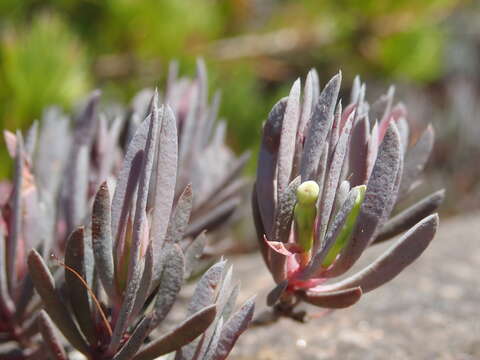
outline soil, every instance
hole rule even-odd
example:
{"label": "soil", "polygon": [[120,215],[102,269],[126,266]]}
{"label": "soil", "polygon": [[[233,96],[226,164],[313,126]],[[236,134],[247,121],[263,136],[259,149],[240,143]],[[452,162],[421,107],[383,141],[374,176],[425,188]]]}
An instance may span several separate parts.
{"label": "soil", "polygon": [[[438,234],[430,246],[420,258],[391,282],[376,290],[363,296],[359,303],[350,308],[324,314],[318,308],[308,307],[309,313],[320,316],[306,324],[297,323],[289,319],[282,319],[274,326],[252,328],[242,335],[229,358],[234,360],[355,359],[425,359],[480,360],[480,212],[469,216],[456,218],[441,223]],[[273,284],[269,274],[264,269],[262,260],[257,254],[233,259],[235,276],[241,276],[243,297],[257,292],[257,314],[265,309],[265,296]],[[390,245],[386,243],[369,249],[359,262],[360,267],[365,266]]]}

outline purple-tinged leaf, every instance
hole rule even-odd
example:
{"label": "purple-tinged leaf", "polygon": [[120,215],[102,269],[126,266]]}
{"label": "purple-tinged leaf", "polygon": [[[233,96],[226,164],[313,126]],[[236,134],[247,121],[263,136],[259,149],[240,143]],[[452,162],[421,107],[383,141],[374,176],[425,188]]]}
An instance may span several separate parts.
{"label": "purple-tinged leaf", "polygon": [[145,304],[146,300],[150,293],[150,289],[152,288],[153,268],[153,249],[151,243],[148,246],[145,256],[145,262],[142,277],[136,298],[131,317],[133,318],[138,315]]}
{"label": "purple-tinged leaf", "polygon": [[201,232],[192,242],[186,249],[184,254],[185,258],[185,269],[184,278],[188,279],[198,271],[198,267],[201,263],[201,257],[206,244],[207,238],[205,232]]}
{"label": "purple-tinged leaf", "polygon": [[205,229],[213,228],[227,219],[233,212],[238,206],[241,202],[241,199],[237,197],[238,198],[231,198],[220,204],[215,208],[210,211],[207,215],[192,222],[188,227],[185,233],[185,237],[191,235],[195,236]]}
{"label": "purple-tinged leaf", "polygon": [[330,139],[326,140],[329,141],[330,145],[330,149],[331,153],[329,154],[329,158],[330,160],[333,155],[333,153],[336,147],[340,134],[344,124],[341,124],[342,112],[342,103],[340,98],[336,107],[336,109],[334,114],[334,118],[332,123],[332,127],[330,131]]}
{"label": "purple-tinged leaf", "polygon": [[320,82],[318,73],[315,68],[314,70],[313,68],[308,72],[312,74],[312,81],[313,87],[312,85],[313,93],[312,110],[313,112],[313,107],[315,106],[316,98],[317,100],[320,94]]}
{"label": "purple-tinged leaf", "polygon": [[276,194],[276,190],[273,185],[276,172],[278,151],[280,144],[280,139],[283,120],[287,104],[287,98],[284,98],[277,102],[269,114],[267,121],[264,126],[261,146],[258,160],[256,189],[259,211],[265,232],[270,239],[272,235],[275,210],[275,204],[274,199]]}
{"label": "purple-tinged leaf", "polygon": [[220,317],[216,324],[215,328],[207,348],[205,354],[202,353],[198,354],[202,356],[201,358],[199,355],[198,359],[208,360],[212,360],[216,352],[222,332],[224,323],[224,318]]}
{"label": "purple-tinged leaf", "polygon": [[373,103],[370,109],[370,112],[374,121],[377,121],[386,124],[389,119],[389,115],[391,111],[392,107],[395,90],[395,86],[390,86],[386,94],[384,94],[377,100]]}
{"label": "purple-tinged leaf", "polygon": [[19,254],[19,250],[22,251],[24,247],[20,234],[21,230],[22,215],[24,211],[22,199],[22,190],[25,184],[24,173],[24,154],[22,137],[20,132],[17,132],[16,140],[15,161],[15,170],[12,193],[11,202],[10,206],[12,210],[8,232],[8,240],[6,248],[7,278],[10,291],[16,288],[18,276],[17,275],[17,262],[26,254]]}
{"label": "purple-tinged leaf", "polygon": [[[351,187],[349,181],[345,180],[341,181],[338,186],[337,192],[335,195],[335,199],[334,206],[332,210],[332,214],[336,214],[338,210],[346,200],[351,189]],[[333,220],[333,216],[332,216],[332,220]]]}
{"label": "purple-tinged leaf", "polygon": [[379,243],[389,239],[409,229],[422,219],[435,212],[445,198],[445,190],[442,189],[431,194],[393,217],[387,222],[382,227],[378,233],[373,243]]}
{"label": "purple-tinged leaf", "polygon": [[127,328],[129,325],[129,320],[134,307],[137,294],[139,290],[142,277],[142,260],[138,257],[136,266],[132,266],[133,259],[131,260],[128,272],[128,279],[126,288],[123,294],[122,304],[119,311],[117,320],[115,324],[108,348],[107,353],[115,353],[118,348]]}
{"label": "purple-tinged leaf", "polygon": [[118,147],[119,139],[121,132],[124,127],[124,122],[122,117],[116,117],[113,122],[109,129],[105,143],[105,149],[100,158],[101,163],[100,163],[97,177],[98,185],[102,182],[107,180],[114,168],[115,164],[116,157],[118,156]]}
{"label": "purple-tinged leaf", "polygon": [[[388,220],[393,210],[398,199],[398,194],[402,177],[403,171],[404,162],[403,153],[403,148],[401,144],[401,138],[400,141],[400,149],[399,166],[396,174],[395,175],[395,181],[394,186],[390,195],[388,199],[384,205],[384,211],[380,220],[377,226],[377,231],[381,229],[386,221]],[[374,239],[372,237],[371,241]]]}
{"label": "purple-tinged leaf", "polygon": [[323,291],[334,291],[341,290],[357,286],[361,287],[364,293],[371,291],[396,277],[401,271],[419,257],[428,246],[434,236],[438,226],[438,214],[432,214],[422,220],[418,223],[406,233],[391,247],[374,262],[364,269],[350,277],[340,282],[322,287]]}
{"label": "purple-tinged leaf", "polygon": [[161,322],[167,315],[175,302],[177,296],[183,283],[184,277],[184,257],[182,252],[178,245],[172,245],[169,249],[165,249],[165,256],[164,263],[160,277],[158,294],[154,305],[155,315],[154,326]]}
{"label": "purple-tinged leaf", "polygon": [[311,69],[307,76],[304,88],[304,92],[302,101],[300,119],[298,126],[297,131],[295,142],[295,147],[294,160],[292,170],[292,176],[296,176],[300,172],[301,159],[303,150],[303,146],[305,134],[305,130],[311,117],[312,111],[314,104],[314,99],[316,100],[318,97],[318,93],[315,97],[313,93],[318,92],[318,87],[315,92],[314,85],[314,74],[315,70]]}
{"label": "purple-tinged leaf", "polygon": [[335,148],[329,170],[326,175],[325,185],[323,187],[323,193],[320,208],[320,216],[318,224],[317,237],[317,242],[322,238],[323,238],[327,228],[334,204],[335,196],[339,183],[342,168],[344,164],[350,138],[350,134],[353,118],[353,113],[346,124]]}
{"label": "purple-tinged leaf", "polygon": [[178,150],[176,122],[171,108],[167,106],[165,110],[160,134],[157,161],[157,167],[155,191],[155,205],[153,209],[153,223],[151,231],[153,235],[152,241],[153,241],[154,258],[155,274],[159,271],[158,266],[158,259],[166,234],[172,208],[174,196],[177,173],[177,154]]}
{"label": "purple-tinged leaf", "polygon": [[366,161],[367,173],[366,179],[369,179],[373,170],[378,154],[380,139],[378,123],[375,122],[368,140],[367,153]]}
{"label": "purple-tinged leaf", "polygon": [[300,79],[297,79],[292,87],[288,98],[283,121],[278,152],[277,189],[277,198],[281,196],[288,185],[290,181],[293,162],[293,158],[295,150],[295,142],[299,119],[300,113]]}
{"label": "purple-tinged leaf", "polygon": [[186,345],[195,339],[200,335],[208,328],[215,318],[216,312],[215,305],[211,305],[193,314],[178,326],[159,338],[151,342],[134,357],[133,360],[152,360],[165,354],[178,350],[183,346]]}
{"label": "purple-tinged leaf", "polygon": [[322,150],[321,151],[321,155],[320,157],[316,175],[316,181],[319,187],[319,194],[322,194],[325,184],[328,164],[329,156],[328,158],[329,152],[329,144],[330,143],[326,142],[325,143]]}
{"label": "purple-tinged leaf", "polygon": [[277,301],[278,301],[285,291],[288,285],[288,280],[285,280],[280,283],[271,291],[269,293],[267,297],[267,306],[271,306],[275,305]]}
{"label": "purple-tinged leaf", "polygon": [[[91,308],[91,300],[90,295],[83,283],[76,275],[66,268],[65,271],[65,282],[69,300],[74,314],[81,329],[90,344],[94,344],[97,342],[95,325],[93,321],[93,316]],[[76,271],[88,285],[92,289],[94,267],[93,260],[93,253],[91,247],[87,243],[84,234],[84,229],[81,227],[71,233],[67,241],[65,252],[65,264],[70,268]]]}
{"label": "purple-tinged leaf", "polygon": [[188,307],[188,314],[191,315],[195,313],[201,309],[214,303],[215,299],[216,290],[218,287],[222,278],[225,269],[226,261],[222,260],[215,264],[207,270],[198,283],[195,290]]}
{"label": "purple-tinged leaf", "polygon": [[[112,234],[114,244],[113,249],[114,261],[117,266],[122,258],[126,240],[125,238],[125,234],[127,230],[127,225],[131,219],[131,205],[136,194],[136,189],[140,176],[144,155],[144,151],[140,149],[132,160],[130,171],[126,183],[124,195],[125,195],[123,199],[116,202],[114,197],[111,207],[112,221],[114,213],[118,211],[115,206],[121,206],[120,219],[117,225],[118,231]],[[117,192],[118,184],[117,185],[114,196]],[[124,182],[123,181],[120,177],[120,182]],[[113,228],[113,222],[112,225],[112,232]]]}
{"label": "purple-tinged leaf", "polygon": [[364,116],[355,121],[351,136],[349,156],[349,180],[352,186],[352,187],[367,183],[367,159],[369,128],[368,118]]}
{"label": "purple-tinged leaf", "polygon": [[400,117],[396,123],[398,128],[402,145],[402,147],[404,151],[404,153],[406,153],[409,143],[409,124],[405,117]]}
{"label": "purple-tinged leaf", "polygon": [[288,186],[283,193],[279,196],[278,203],[278,208],[277,213],[275,217],[275,235],[274,239],[280,242],[288,242],[292,224],[294,208],[297,200],[296,197],[296,191],[301,182],[300,177],[301,176],[297,176]]}
{"label": "purple-tinged leaf", "polygon": [[225,296],[225,300],[220,303],[219,301],[219,313],[216,318],[223,318],[225,321],[229,319],[234,309],[236,301],[238,297],[240,290],[240,285],[238,284],[233,287],[229,293],[227,291],[228,296]]}
{"label": "purple-tinged leaf", "polygon": [[203,204],[202,204],[201,208],[196,209],[192,215],[194,216],[193,220],[203,216],[214,208],[227,201],[233,198],[240,198],[245,192],[245,188],[249,187],[250,183],[246,179],[242,178],[237,178],[231,182],[217,193],[209,200]]}
{"label": "purple-tinged leaf", "polygon": [[76,120],[74,132],[75,142],[78,146],[88,145],[91,140],[96,129],[96,125],[95,121],[96,119],[97,109],[101,94],[100,90],[94,90],[90,95],[82,112]]}
{"label": "purple-tinged leaf", "polygon": [[255,298],[253,297],[246,301],[236,313],[227,321],[225,323],[222,330],[215,354],[212,358],[212,360],[221,360],[226,359],[231,350],[235,344],[238,338],[247,328],[253,316],[255,305]]}
{"label": "purple-tinged leaf", "polygon": [[127,341],[117,353],[113,356],[112,360],[129,360],[133,359],[135,355],[140,348],[143,344],[145,339],[148,335],[152,328],[152,317],[147,316],[142,319],[131,335]]}
{"label": "purple-tinged leaf", "polygon": [[66,192],[70,195],[66,197],[67,217],[66,215],[67,221],[68,231],[73,231],[77,226],[81,225],[87,212],[88,187],[89,173],[89,149],[88,145],[81,145],[72,152],[71,162],[71,166],[67,167],[66,182]]}
{"label": "purple-tinged leaf", "polygon": [[[187,114],[181,125],[182,130],[179,134],[179,148],[178,153],[179,163],[191,166],[193,156],[193,143],[197,129],[197,125],[196,121],[200,112],[202,95],[200,93],[202,90],[199,83],[195,82],[192,86],[192,90],[190,96],[190,101]],[[182,184],[187,181],[185,172],[180,168],[179,170],[180,184]]]}
{"label": "purple-tinged leaf", "polygon": [[300,121],[298,127],[297,133],[303,138],[305,131],[307,125],[311,118],[312,112],[314,105],[314,101],[316,101],[318,97],[314,97],[315,87],[316,85],[318,92],[318,83],[316,84],[314,79],[316,71],[313,69],[308,72],[305,83],[304,90],[301,112]]}
{"label": "purple-tinged leaf", "polygon": [[199,103],[200,111],[204,111],[207,105],[208,99],[208,81],[207,70],[205,62],[202,58],[198,58],[196,62],[197,78],[198,85],[199,89],[198,98],[199,96]]}
{"label": "purple-tinged leaf", "polygon": [[155,156],[155,151],[157,142],[157,138],[159,126],[159,112],[163,112],[161,118],[163,117],[164,108],[158,110],[158,95],[156,91],[152,99],[151,113],[149,123],[149,129],[145,146],[145,153],[138,188],[138,194],[136,202],[135,216],[133,226],[133,247],[131,251],[129,271],[133,269],[138,263],[137,259],[140,254],[141,250],[145,251],[147,247],[143,244],[150,239],[144,239],[144,234],[142,233],[144,226],[143,222],[146,221],[145,213],[147,206],[151,172],[153,167],[153,163]]}
{"label": "purple-tinged leaf", "polygon": [[154,95],[151,115],[147,120],[149,127],[147,137],[145,144],[145,156],[142,162],[142,167],[138,189],[138,194],[135,212],[135,219],[133,225],[133,234],[132,247],[130,247],[127,283],[127,287],[123,296],[123,301],[117,321],[113,332],[108,351],[113,353],[118,347],[121,339],[128,326],[128,320],[129,320],[135,305],[135,300],[139,290],[142,278],[144,261],[142,251],[146,250],[148,239],[148,232],[146,233],[147,220],[145,210],[147,206],[148,194],[148,187],[150,183],[150,176],[153,164],[154,152],[158,130],[158,121],[157,96]]}
{"label": "purple-tinged leaf", "polygon": [[209,143],[211,139],[214,126],[215,122],[217,119],[220,106],[221,96],[220,91],[216,91],[213,97],[211,105],[208,111],[208,114],[203,128],[204,136],[200,140],[202,141],[201,148],[205,148]]}
{"label": "purple-tinged leaf", "polygon": [[359,100],[361,87],[361,81],[359,75],[356,75],[354,78],[351,90],[350,99],[350,103],[357,104]]}
{"label": "purple-tinged leaf", "polygon": [[362,289],[359,287],[355,287],[342,290],[329,292],[315,292],[315,290],[308,291],[301,295],[302,300],[310,304],[320,307],[336,309],[345,308],[351,306],[357,302],[361,298],[362,294]]}
{"label": "purple-tinged leaf", "polygon": [[217,124],[214,130],[214,132],[212,138],[210,142],[210,146],[217,147],[215,146],[220,146],[225,143],[226,138],[227,126],[226,121],[222,120],[217,123]]}
{"label": "purple-tinged leaf", "polygon": [[364,201],[362,205],[360,213],[357,220],[357,225],[348,244],[344,249],[337,260],[328,271],[328,276],[337,276],[347,271],[358,259],[370,242],[375,231],[384,214],[386,204],[388,204],[395,187],[396,177],[400,167],[401,147],[399,135],[395,125],[392,122],[381,144],[378,156],[370,178],[368,183]]}
{"label": "purple-tinged leaf", "polygon": [[320,95],[313,111],[312,117],[307,130],[301,168],[302,182],[314,179],[317,166],[321,154],[318,150],[322,148],[333,121],[333,114],[336,104],[341,82],[341,73],[337,73],[327,84]]}
{"label": "purple-tinged leaf", "polygon": [[35,120],[29,129],[25,138],[25,151],[28,156],[30,160],[33,159],[33,156],[36,148],[38,136],[39,128],[38,130],[39,126],[38,120]]}
{"label": "purple-tinged leaf", "polygon": [[171,244],[176,244],[180,242],[183,238],[189,222],[192,209],[193,201],[193,197],[192,188],[191,184],[188,184],[180,196],[172,213],[167,232],[165,239],[166,243]]}
{"label": "purple-tinged leaf", "polygon": [[43,195],[52,197],[56,194],[64,175],[64,167],[70,152],[71,143],[70,124],[69,119],[65,116],[57,109],[49,109],[44,113],[37,145],[38,149],[35,154],[35,158],[33,162],[34,167],[34,171],[39,188],[43,190]]}
{"label": "purple-tinged leaf", "polygon": [[[27,272],[22,281],[20,289],[17,290],[19,294],[15,302],[14,309],[15,307],[15,319],[23,319],[26,311],[33,304],[38,304],[39,300],[35,293],[35,289],[30,274]],[[8,308],[6,311],[8,312]]]}
{"label": "purple-tinged leaf", "polygon": [[260,212],[257,195],[256,184],[255,182],[253,186],[251,201],[252,205],[252,215],[254,222],[255,227],[258,238],[258,242],[263,259],[270,271],[269,254],[270,250],[267,244],[264,240],[264,236],[266,236],[261,217]]}
{"label": "purple-tinged leaf", "polygon": [[6,241],[4,235],[4,231],[3,226],[0,225],[0,308],[4,311],[10,316],[12,316],[15,310],[15,306],[11,298],[8,290],[8,286],[6,274],[6,254],[5,247]]}
{"label": "purple-tinged leaf", "polygon": [[38,326],[44,342],[46,350],[47,350],[51,358],[55,360],[67,360],[68,358],[67,354],[62,344],[62,342],[58,336],[53,323],[45,311],[41,310],[37,318]]}
{"label": "purple-tinged leaf", "polygon": [[196,211],[200,206],[200,208],[212,201],[223,189],[234,180],[239,177],[242,171],[250,157],[250,152],[246,152],[236,159],[225,176],[218,181],[210,190],[203,193],[199,194],[195,200],[195,205]]}
{"label": "purple-tinged leaf", "polygon": [[[214,338],[219,338],[218,329],[218,324],[228,320],[233,310],[239,291],[239,285],[232,286],[232,267],[230,267],[223,278],[221,286],[218,292],[216,301],[217,309],[216,319],[214,321],[217,325],[213,326],[206,330],[200,341],[196,341],[181,350],[184,358],[199,359],[205,359],[207,350],[211,352],[211,348],[212,344],[216,349],[216,343],[219,341]],[[190,355],[193,351],[193,355],[191,358]]]}
{"label": "purple-tinged leaf", "polygon": [[170,61],[168,68],[168,72],[167,76],[166,87],[165,101],[167,104],[171,104],[171,100],[172,92],[173,87],[176,82],[178,77],[179,67],[178,61],[173,60],[175,61]]}
{"label": "purple-tinged leaf", "polygon": [[98,271],[97,272],[104,288],[110,298],[115,298],[116,292],[114,282],[114,268],[112,248],[111,220],[110,216],[111,212],[110,203],[110,197],[108,187],[106,182],[102,182],[94,200],[92,215],[92,243],[95,261],[95,265]]}
{"label": "purple-tinged leaf", "polygon": [[122,224],[126,222],[127,211],[136,188],[142,167],[143,161],[143,157],[138,154],[143,154],[150,126],[150,119],[146,118],[137,128],[135,134],[128,144],[126,152],[118,179],[119,179],[116,185],[112,202],[112,214],[111,218],[112,226],[112,234],[117,242],[120,233]]}
{"label": "purple-tinged leaf", "polygon": [[429,125],[414,146],[407,151],[406,155],[402,181],[399,192],[399,199],[404,198],[408,193],[412,185],[417,179],[424,167],[429,157],[433,147],[434,137],[434,132],[433,127]]}
{"label": "purple-tinged leaf", "polygon": [[38,294],[41,298],[45,309],[67,340],[78,350],[84,354],[89,354],[89,350],[88,346],[72,318],[64,302],[55,286],[54,280],[42,258],[36,250],[31,250],[29,254],[28,261],[29,271]]}
{"label": "purple-tinged leaf", "polygon": [[4,129],[3,133],[4,135],[4,139],[7,150],[8,153],[11,158],[15,158],[17,153],[17,145],[18,147],[17,140],[17,136],[12,132]]}

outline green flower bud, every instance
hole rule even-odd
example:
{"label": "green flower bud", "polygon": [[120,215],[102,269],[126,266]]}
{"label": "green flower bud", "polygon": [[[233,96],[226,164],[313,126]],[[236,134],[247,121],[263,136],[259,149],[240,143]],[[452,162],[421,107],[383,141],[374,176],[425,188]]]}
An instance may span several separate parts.
{"label": "green flower bud", "polygon": [[313,245],[314,225],[317,213],[316,204],[319,194],[319,185],[314,181],[307,181],[298,186],[296,194],[297,198],[297,202],[294,209],[294,213],[295,227],[297,234],[299,244],[305,252],[309,252]]}

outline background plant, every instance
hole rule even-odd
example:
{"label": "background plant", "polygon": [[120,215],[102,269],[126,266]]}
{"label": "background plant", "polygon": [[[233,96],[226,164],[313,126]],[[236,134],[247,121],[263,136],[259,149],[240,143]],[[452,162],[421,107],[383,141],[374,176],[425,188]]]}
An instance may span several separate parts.
{"label": "background plant", "polygon": [[[410,102],[413,130],[423,127],[421,114],[435,108],[445,108],[434,121],[434,127],[439,128],[447,121],[445,114],[450,114],[451,92],[447,90],[452,76],[463,76],[474,87],[478,81],[466,68],[475,62],[478,32],[475,26],[479,6],[474,2],[451,0],[365,2],[345,1],[329,4],[310,0],[294,1],[220,1],[210,0],[177,2],[173,1],[85,1],[81,0],[57,1],[7,1],[0,5],[0,30],[3,39],[0,51],[1,84],[0,89],[0,118],[10,130],[39,118],[44,107],[55,103],[71,107],[80,92],[85,96],[91,86],[101,87],[107,99],[119,98],[124,102],[130,99],[138,89],[152,85],[152,79],[165,80],[167,65],[171,58],[178,58],[182,73],[194,72],[196,56],[203,55],[210,69],[211,88],[220,88],[227,93],[236,93],[235,97],[225,96],[219,112],[229,123],[228,141],[238,152],[258,147],[260,137],[259,126],[277,98],[286,91],[285,85],[300,74],[306,75],[310,67],[322,68],[322,73],[334,73],[341,67],[344,71],[344,91],[348,91],[354,75],[361,72],[374,91],[380,93],[385,83],[393,80],[408,93],[417,93],[416,99],[427,98],[427,102]],[[470,197],[464,195],[466,187],[475,189],[476,177],[468,171],[474,164],[458,170],[450,188],[459,190],[455,198],[467,202]],[[7,61],[13,51],[17,59],[37,33],[47,33],[43,42],[49,46],[37,46],[31,51],[36,62],[20,61],[14,66]],[[444,151],[434,155],[426,174],[432,174],[434,166],[440,168],[445,162]],[[439,144],[446,149],[457,144],[452,131]],[[36,81],[21,87],[9,79],[26,79],[34,73]],[[181,24],[181,30],[175,27],[175,42],[172,35],[173,24]],[[474,124],[477,117],[475,113],[467,115]],[[256,161],[252,159],[249,168],[253,174]],[[0,167],[4,177],[9,166]],[[40,65],[45,58],[52,59],[48,64]],[[9,164],[3,152],[2,164]],[[465,162],[459,158],[452,165]],[[75,85],[63,90],[66,83]],[[47,91],[42,84],[50,84]]]}

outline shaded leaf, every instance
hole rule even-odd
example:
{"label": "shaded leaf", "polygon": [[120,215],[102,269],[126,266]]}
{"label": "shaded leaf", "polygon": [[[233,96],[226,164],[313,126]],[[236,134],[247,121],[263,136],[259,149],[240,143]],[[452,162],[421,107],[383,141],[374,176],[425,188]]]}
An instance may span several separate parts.
{"label": "shaded leaf", "polygon": [[66,306],[55,287],[54,280],[42,258],[36,250],[31,250],[29,254],[28,261],[29,271],[36,289],[43,302],[45,309],[62,333],[75,348],[84,354],[88,354],[89,350],[84,338],[80,333]]}
{"label": "shaded leaf", "polygon": [[190,216],[192,210],[193,200],[192,187],[189,183],[185,188],[178,200],[175,208],[171,215],[166,236],[166,242],[174,244],[179,243],[183,238],[184,234],[189,222]]}
{"label": "shaded leaf", "polygon": [[255,306],[255,298],[253,297],[246,301],[236,313],[224,324],[222,332],[220,336],[215,354],[211,359],[218,360],[226,359],[231,350],[235,344],[238,338],[247,328],[251,320],[252,320]]}
{"label": "shaded leaf", "polygon": [[269,306],[273,306],[280,298],[281,297],[288,286],[288,280],[284,280],[275,287],[267,296],[267,305]]}
{"label": "shaded leaf", "polygon": [[166,106],[164,113],[160,135],[158,149],[155,188],[155,205],[153,209],[153,222],[151,230],[153,244],[155,273],[159,271],[159,263],[158,259],[165,237],[173,203],[177,173],[177,162],[178,150],[176,120],[170,107]]}
{"label": "shaded leaf", "polygon": [[258,199],[259,210],[266,236],[271,238],[272,236],[275,207],[274,196],[275,198],[275,190],[272,186],[276,173],[278,150],[280,143],[280,139],[283,120],[287,104],[287,98],[284,98],[275,104],[268,117],[267,121],[264,125],[261,145],[258,159],[257,172],[256,194]]}
{"label": "shaded leaf", "polygon": [[400,164],[401,149],[399,136],[394,124],[392,123],[388,129],[380,148],[377,160],[368,183],[364,201],[362,205],[360,213],[357,220],[357,225],[350,241],[344,249],[337,260],[328,271],[328,276],[334,276],[345,273],[358,259],[364,250],[368,245],[376,229],[377,225],[382,218],[387,204],[394,190],[396,178]]}
{"label": "shaded leaf", "polygon": [[186,279],[189,278],[198,271],[198,266],[202,263],[201,258],[204,249],[207,241],[207,236],[206,238],[205,232],[201,232],[192,242],[187,248],[184,253],[185,259],[185,272],[184,276]]}
{"label": "shaded leaf", "polygon": [[226,264],[226,260],[221,260],[209,268],[205,273],[197,284],[195,290],[188,307],[188,314],[190,315],[196,312],[205,307],[210,305],[214,302],[216,290],[222,278],[225,268]]}
{"label": "shaded leaf", "polygon": [[438,214],[432,214],[422,220],[406,233],[391,247],[374,262],[361,271],[344,280],[334,284],[321,287],[325,291],[335,291],[358,286],[361,287],[363,292],[369,292],[389,281],[399,274],[405,268],[418,258],[427,247],[434,236],[438,226]]}
{"label": "shaded leaf", "polygon": [[327,84],[321,93],[314,108],[305,139],[304,152],[302,159],[301,170],[301,176],[302,182],[314,179],[321,154],[318,150],[322,148],[333,121],[333,115],[340,87],[341,79],[341,73],[337,73]]}
{"label": "shaded leaf", "polygon": [[399,192],[399,198],[401,199],[405,197],[413,184],[417,179],[424,167],[429,157],[433,147],[434,137],[434,132],[433,128],[430,124],[415,145],[407,151],[405,159],[404,170]]}
{"label": "shaded leaf", "polygon": [[383,226],[377,235],[373,243],[379,243],[389,239],[407,230],[425,217],[433,213],[438,208],[445,198],[445,191],[443,189],[431,194],[393,217]]}
{"label": "shaded leaf", "polygon": [[132,359],[143,344],[145,339],[150,331],[151,329],[152,317],[144,317],[140,322],[131,335],[127,341],[122,347],[115,355],[111,360],[128,360]]}
{"label": "shaded leaf", "polygon": [[362,295],[362,289],[358,287],[343,290],[328,292],[320,292],[316,293],[314,289],[305,293],[301,295],[302,300],[310,304],[321,307],[328,308],[336,309],[345,308],[350,306],[354,304],[359,300]]}
{"label": "shaded leaf", "polygon": [[55,331],[53,323],[45,311],[41,310],[39,314],[37,319],[40,332],[42,336],[46,348],[51,358],[57,360],[67,360],[68,358],[64,348],[60,339]]}
{"label": "shaded leaf", "polygon": [[277,178],[277,197],[281,197],[290,180],[295,149],[295,141],[298,125],[300,113],[300,79],[297,79],[292,87],[288,98],[282,125],[278,155]]}
{"label": "shaded leaf", "polygon": [[191,342],[205,331],[210,325],[215,318],[216,312],[215,305],[211,305],[196,312],[175,328],[159,338],[151,342],[134,357],[133,360],[152,360],[163,355],[174,351]]}
{"label": "shaded leaf", "polygon": [[183,283],[184,275],[184,258],[182,252],[178,245],[174,245],[165,251],[165,258],[160,279],[158,294],[154,305],[155,313],[154,327],[156,325],[164,319],[171,309],[176,299],[178,293]]}
{"label": "shaded leaf", "polygon": [[287,242],[289,237],[292,223],[293,219],[293,214],[296,201],[296,191],[301,182],[300,177],[301,176],[297,176],[288,186],[285,190],[280,196],[278,200],[278,209],[277,213],[275,217],[275,238],[280,242]]}
{"label": "shaded leaf", "polygon": [[110,215],[111,211],[110,206],[110,197],[108,187],[106,182],[103,182],[100,187],[95,197],[92,214],[92,243],[95,260],[95,265],[98,269],[98,275],[107,294],[112,298],[116,297],[116,292],[114,282],[114,268],[112,248],[111,220]]}
{"label": "shaded leaf", "polygon": [[[69,270],[65,268],[65,282],[72,310],[83,333],[91,344],[96,344],[96,330],[93,321],[93,315],[91,311],[91,302],[90,295],[82,282],[78,279],[76,275]],[[92,289],[93,270],[93,255],[92,250],[85,241],[83,227],[80,227],[72,233],[67,241],[65,252],[65,264],[76,272],[87,284]]]}

